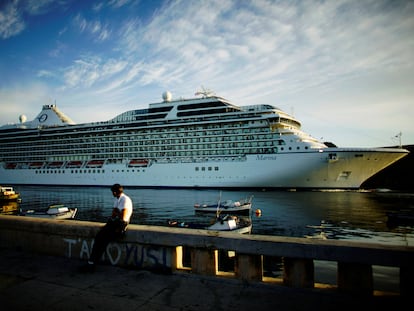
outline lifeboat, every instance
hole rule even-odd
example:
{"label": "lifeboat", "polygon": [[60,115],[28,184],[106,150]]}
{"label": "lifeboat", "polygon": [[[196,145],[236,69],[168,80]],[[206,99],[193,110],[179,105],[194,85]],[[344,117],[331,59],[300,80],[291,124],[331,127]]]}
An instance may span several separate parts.
{"label": "lifeboat", "polygon": [[86,167],[91,168],[101,168],[103,166],[104,162],[104,160],[93,160],[89,161],[86,165]]}
{"label": "lifeboat", "polygon": [[68,163],[67,161],[66,168],[80,168],[82,166],[83,162],[81,161],[69,161]]}
{"label": "lifeboat", "polygon": [[56,162],[52,162],[48,163],[47,167],[50,168],[58,168],[62,167],[63,163],[62,161],[54,161]]}
{"label": "lifeboat", "polygon": [[35,169],[37,168],[41,168],[43,166],[43,162],[34,162],[29,164],[29,168]]}
{"label": "lifeboat", "polygon": [[6,169],[15,169],[17,165],[16,163],[7,163],[6,165]]}
{"label": "lifeboat", "polygon": [[147,167],[149,164],[149,160],[145,159],[134,159],[130,161],[128,165],[130,167]]}

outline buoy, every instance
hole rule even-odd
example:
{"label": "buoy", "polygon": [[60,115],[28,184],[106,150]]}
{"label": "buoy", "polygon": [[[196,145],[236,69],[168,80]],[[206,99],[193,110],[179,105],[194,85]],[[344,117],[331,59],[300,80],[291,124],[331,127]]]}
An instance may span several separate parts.
{"label": "buoy", "polygon": [[261,216],[261,212],[262,213],[260,209],[256,209],[255,212],[255,213],[257,217]]}

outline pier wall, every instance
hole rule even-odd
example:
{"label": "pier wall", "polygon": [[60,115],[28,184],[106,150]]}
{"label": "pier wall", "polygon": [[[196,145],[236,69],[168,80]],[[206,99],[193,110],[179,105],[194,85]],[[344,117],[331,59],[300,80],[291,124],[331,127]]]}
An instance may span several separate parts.
{"label": "pier wall", "polygon": [[[397,246],[334,240],[325,240],[259,235],[244,235],[227,232],[140,225],[129,225],[125,237],[109,245],[102,259],[107,263],[132,269],[146,269],[169,273],[185,271],[197,274],[219,277],[237,278],[245,282],[273,282],[287,286],[302,288],[315,288],[315,261],[329,261],[337,264],[336,284],[330,286],[339,290],[360,294],[372,295],[375,289],[373,282],[373,266],[395,267],[399,269],[399,293],[404,296],[414,292],[414,247],[406,246]],[[18,249],[50,255],[87,260],[91,251],[94,237],[103,223],[69,220],[52,220],[19,216],[0,215],[0,247]],[[266,275],[264,262],[268,263],[274,261],[281,274],[275,277]]]}

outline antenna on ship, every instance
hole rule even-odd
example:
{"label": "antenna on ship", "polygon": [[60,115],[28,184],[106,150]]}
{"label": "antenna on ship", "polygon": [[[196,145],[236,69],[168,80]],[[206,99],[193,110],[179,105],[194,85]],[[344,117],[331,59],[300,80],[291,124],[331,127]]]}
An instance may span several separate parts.
{"label": "antenna on ship", "polygon": [[201,90],[197,91],[196,90],[195,96],[199,96],[200,95],[204,97],[202,98],[210,97],[215,95],[215,93],[211,90],[204,88],[204,86],[201,86]]}
{"label": "antenna on ship", "polygon": [[394,139],[398,139],[399,143],[398,145],[400,149],[401,147],[402,149],[402,133],[401,130],[398,134],[391,138]]}

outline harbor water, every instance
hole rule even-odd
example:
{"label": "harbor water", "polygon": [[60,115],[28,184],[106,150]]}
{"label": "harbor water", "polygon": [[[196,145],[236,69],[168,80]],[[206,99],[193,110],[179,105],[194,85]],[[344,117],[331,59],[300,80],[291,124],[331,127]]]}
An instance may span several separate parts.
{"label": "harbor water", "polygon": [[[147,189],[126,187],[125,191],[133,200],[135,210],[130,223],[163,226],[168,226],[168,221],[173,220],[209,225],[216,215],[195,213],[194,205],[229,200],[235,201],[252,198],[252,210],[250,215],[253,225],[251,234],[332,239],[406,246],[414,246],[414,224],[389,224],[387,212],[407,212],[414,213],[414,194],[386,192],[354,191],[273,191],[174,189]],[[79,209],[75,220],[105,222],[111,213],[113,198],[109,187],[72,187],[50,186],[14,186],[15,190],[21,194],[22,203],[13,205],[3,206],[3,213],[14,214],[28,210],[41,210],[52,204],[61,204]],[[373,266],[374,285],[380,290],[398,291],[399,269],[391,267],[381,267]],[[335,284],[337,267],[335,262],[315,262],[315,282]],[[270,270],[280,273],[279,269],[272,264]],[[255,214],[260,210],[261,214]]]}
{"label": "harbor water", "polygon": [[[253,225],[252,234],[349,240],[398,245],[414,245],[414,226],[410,224],[406,225],[390,224],[386,213],[401,211],[414,212],[414,194],[397,195],[392,192],[346,191],[269,191],[229,190],[159,189],[125,188],[125,192],[133,199],[134,211],[131,223],[138,224],[167,226],[169,220],[210,224],[215,215],[207,214],[201,215],[195,212],[194,203],[212,203],[227,200],[236,201],[252,197],[252,206],[251,217]],[[50,186],[14,186],[15,190],[21,194],[22,201],[19,205],[20,211],[45,209],[49,205],[58,203],[79,209],[75,219],[81,220],[105,222],[111,212],[113,200],[109,187],[72,187]],[[261,215],[255,214],[260,210]]]}

